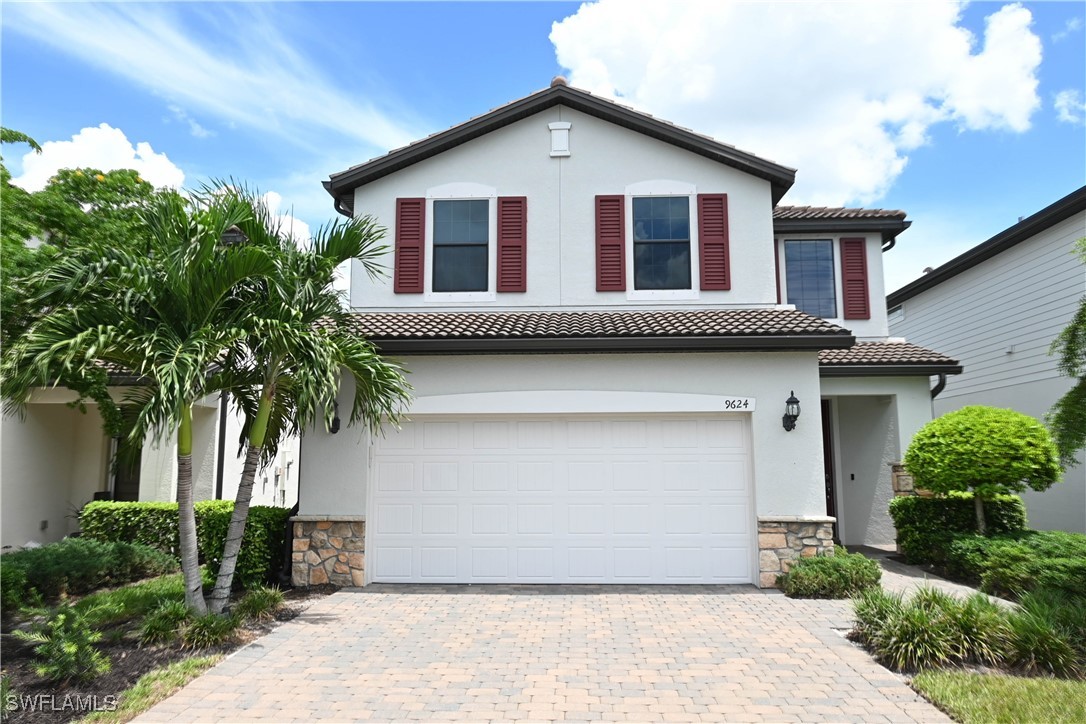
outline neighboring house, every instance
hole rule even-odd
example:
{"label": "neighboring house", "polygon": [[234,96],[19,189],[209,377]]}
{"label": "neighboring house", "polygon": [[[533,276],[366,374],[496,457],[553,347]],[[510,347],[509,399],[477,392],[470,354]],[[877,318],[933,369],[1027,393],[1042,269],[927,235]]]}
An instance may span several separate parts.
{"label": "neighboring house", "polygon": [[[76,395],[64,388],[36,390],[22,420],[5,415],[0,424],[0,497],[2,512],[0,543],[4,549],[19,548],[31,542],[43,544],[56,541],[79,530],[77,515],[82,506],[95,499],[167,501],[176,500],[176,448],[172,439],[158,446],[149,441],[134,455],[117,459],[120,440],[106,436],[96,405],[89,404],[85,414],[70,406]],[[201,401],[193,409],[193,466],[195,499],[235,499],[244,459],[237,455],[242,418],[222,405],[217,395]],[[253,493],[253,504],[292,506],[297,498],[298,439],[294,437],[281,447],[278,457],[267,469],[258,473]],[[118,400],[124,396],[123,387],[112,388]]]}
{"label": "neighboring house", "polygon": [[[1086,269],[1075,252],[1075,242],[1086,236],[1086,187],[1081,188],[887,296],[891,332],[924,345],[932,345],[962,360],[966,373],[949,381],[934,403],[936,415],[977,404],[1011,408],[1041,419],[1076,381],[1060,374],[1050,348],[1055,337],[1070,323],[1086,290]],[[1086,467],[1079,465],[1066,471],[1063,482],[1044,492],[1027,491],[1024,495],[1031,527],[1086,532]]]}
{"label": "neighboring house", "polygon": [[[354,430],[305,434],[293,571],[294,583],[438,582],[745,583],[772,585],[783,563],[829,546],[835,530],[846,543],[892,544],[890,467],[931,414],[929,375],[961,371],[954,359],[887,338],[881,255],[909,225],[901,211],[776,207],[793,182],[795,171],[566,85],[558,78],[549,88],[331,177],[325,185],[341,214],[370,213],[389,229],[395,249],[390,279],[374,281],[356,269],[351,292],[357,330],[407,367],[415,395],[406,423],[372,437]],[[803,408],[793,426],[783,415],[793,394]],[[342,389],[338,404],[348,406],[352,389]]]}

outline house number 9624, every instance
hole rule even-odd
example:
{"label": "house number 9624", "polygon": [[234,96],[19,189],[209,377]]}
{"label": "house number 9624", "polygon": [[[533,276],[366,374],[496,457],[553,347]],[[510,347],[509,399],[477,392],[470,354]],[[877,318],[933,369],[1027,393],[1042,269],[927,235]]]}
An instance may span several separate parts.
{"label": "house number 9624", "polygon": [[724,410],[753,410],[753,405],[748,398],[726,398],[724,401]]}

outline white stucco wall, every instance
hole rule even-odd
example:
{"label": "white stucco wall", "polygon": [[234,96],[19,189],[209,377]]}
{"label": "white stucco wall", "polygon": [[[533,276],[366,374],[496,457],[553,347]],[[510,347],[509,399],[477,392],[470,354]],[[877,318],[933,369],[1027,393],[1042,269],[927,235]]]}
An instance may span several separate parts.
{"label": "white stucco wall", "polygon": [[835,449],[834,465],[839,535],[845,544],[889,545],[895,541],[896,533],[888,513],[888,505],[893,496],[890,464],[900,461],[914,434],[931,419],[931,401],[927,377],[857,377],[853,378],[823,378],[822,396],[831,400],[833,437]]}
{"label": "white stucco wall", "polygon": [[31,541],[42,543],[54,542],[77,530],[76,511],[92,499],[95,492],[105,489],[108,445],[96,407],[91,404],[86,415],[63,404],[30,404],[23,419],[5,415],[0,426],[0,507],[2,515],[0,522],[0,546],[20,547]]}
{"label": "white stucco wall", "polygon": [[[666,301],[667,305],[712,306],[766,305],[776,303],[770,183],[654,139],[563,107],[552,108],[356,189],[355,213],[375,215],[388,230],[388,243],[395,239],[395,199],[422,196],[447,184],[476,184],[490,188],[498,196],[527,196],[527,292],[496,294],[491,301],[471,301],[474,308],[660,306],[657,299],[631,299],[631,292],[595,292],[595,195],[625,193],[631,185],[656,181],[687,185],[693,193],[728,193],[732,290],[694,293],[689,299]],[[373,284],[357,264],[352,271],[351,306],[371,310],[426,307],[457,307],[456,302],[427,300],[427,294],[393,294],[391,279]],[[570,157],[550,157],[550,122],[570,121]],[[391,254],[384,261],[392,266]],[[693,204],[692,222],[697,220]]]}
{"label": "white stucco wall", "polygon": [[[463,394],[463,398],[441,399],[442,412],[476,413],[484,409],[495,409],[495,393],[510,392],[517,396],[519,412],[551,410],[563,398],[573,406],[579,394],[591,391],[630,393],[631,398],[653,392],[668,395],[716,395],[755,398],[756,410],[750,414],[757,516],[825,515],[821,438],[818,409],[819,385],[815,353],[739,353],[444,356],[406,358],[418,410],[436,410],[433,398]],[[303,439],[300,514],[364,515],[369,458],[366,440],[359,431],[346,428],[333,437],[321,429],[309,431]],[[786,398],[792,390],[805,405],[796,430],[784,432],[781,422]],[[348,400],[346,389],[340,395],[341,411]],[[529,409],[534,398],[542,409]],[[550,393],[532,397],[528,392]]]}

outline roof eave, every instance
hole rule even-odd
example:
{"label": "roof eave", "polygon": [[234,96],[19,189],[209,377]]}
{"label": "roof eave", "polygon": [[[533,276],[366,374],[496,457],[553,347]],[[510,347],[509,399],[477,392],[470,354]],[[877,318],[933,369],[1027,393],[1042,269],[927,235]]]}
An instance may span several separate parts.
{"label": "roof eave", "polygon": [[330,176],[323,186],[337,201],[337,211],[341,205],[351,209],[353,202],[351,191],[360,186],[554,106],[562,105],[666,142],[769,181],[771,185],[773,205],[777,203],[794,183],[796,170],[758,157],[637,111],[566,86],[558,85],[538,92],[358,166]]}
{"label": "roof eave", "polygon": [[812,351],[849,348],[855,344],[855,337],[847,334],[826,335],[676,336],[657,337],[505,338],[457,339],[443,338],[403,339],[372,337],[368,338],[382,354],[399,355],[460,354],[585,353],[610,352],[751,351]]}
{"label": "roof eave", "polygon": [[1047,207],[1012,226],[887,296],[887,307],[893,307],[1034,236],[1086,209],[1086,186],[1083,186]]}
{"label": "roof eave", "polygon": [[956,375],[963,373],[963,366],[958,364],[859,364],[855,365],[837,364],[824,364],[820,365],[819,377],[888,377],[911,376],[928,376],[942,374]]}
{"label": "roof eave", "polygon": [[824,219],[787,219],[773,220],[774,230],[776,235],[795,233],[860,232],[877,232],[881,234],[883,242],[888,242],[910,227],[912,222],[908,220],[898,219],[841,219],[828,218]]}

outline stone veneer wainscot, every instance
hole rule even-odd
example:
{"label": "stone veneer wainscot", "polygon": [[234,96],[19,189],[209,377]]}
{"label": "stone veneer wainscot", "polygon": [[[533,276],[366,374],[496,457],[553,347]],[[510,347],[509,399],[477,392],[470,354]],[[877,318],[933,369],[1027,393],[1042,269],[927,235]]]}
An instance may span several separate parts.
{"label": "stone veneer wainscot", "polygon": [[363,516],[295,516],[291,520],[293,530],[292,553],[292,585],[304,587],[329,583],[338,586],[362,586],[364,582],[365,551],[365,521]]}
{"label": "stone veneer wainscot", "polygon": [[780,516],[776,517],[758,517],[759,531],[758,539],[759,551],[759,587],[768,588],[776,587],[776,577],[787,572],[796,560],[821,554],[830,555],[834,554],[833,527],[836,518],[824,516]]}

